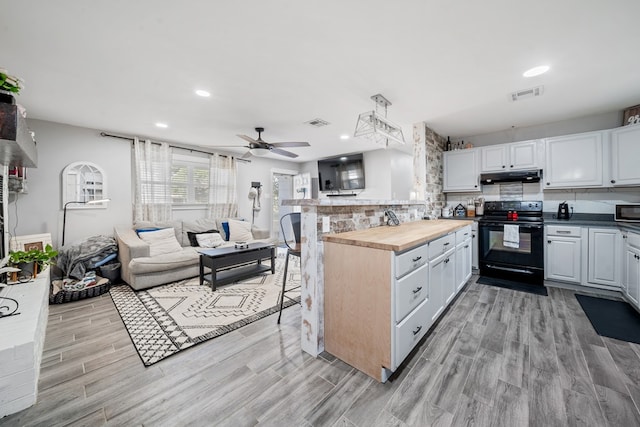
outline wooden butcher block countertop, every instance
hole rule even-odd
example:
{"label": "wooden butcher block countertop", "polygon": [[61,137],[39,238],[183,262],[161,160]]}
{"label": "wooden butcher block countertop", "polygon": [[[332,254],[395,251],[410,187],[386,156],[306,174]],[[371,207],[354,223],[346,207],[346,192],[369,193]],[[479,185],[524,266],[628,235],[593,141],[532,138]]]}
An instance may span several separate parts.
{"label": "wooden butcher block countertop", "polygon": [[471,220],[422,220],[401,224],[398,226],[383,226],[367,229],[335,234],[327,234],[323,236],[323,240],[329,242],[400,252],[436,239],[451,232],[462,228],[473,223]]}

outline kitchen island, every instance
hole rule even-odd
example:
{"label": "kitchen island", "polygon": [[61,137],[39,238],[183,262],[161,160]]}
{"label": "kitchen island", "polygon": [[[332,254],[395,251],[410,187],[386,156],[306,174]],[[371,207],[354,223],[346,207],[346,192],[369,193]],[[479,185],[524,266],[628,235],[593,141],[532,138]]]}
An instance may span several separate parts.
{"label": "kitchen island", "polygon": [[380,381],[386,381],[440,316],[471,276],[471,221],[434,220],[409,222],[396,227],[379,227],[323,236],[324,244],[324,342],[326,351]]}

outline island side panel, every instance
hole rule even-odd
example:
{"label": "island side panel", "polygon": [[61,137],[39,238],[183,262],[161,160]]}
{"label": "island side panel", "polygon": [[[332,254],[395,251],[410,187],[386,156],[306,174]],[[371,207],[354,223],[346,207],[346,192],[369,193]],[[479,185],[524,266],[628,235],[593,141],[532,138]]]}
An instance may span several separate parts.
{"label": "island side panel", "polygon": [[316,358],[324,349],[323,337],[324,338],[322,313],[323,297],[322,247],[323,241],[318,237],[317,226],[317,215],[315,207],[303,206],[301,220],[301,237],[302,241],[301,262],[301,349]]}
{"label": "island side panel", "polygon": [[391,251],[325,242],[324,247],[324,342],[326,351],[381,382],[381,371],[383,367],[390,368],[391,361]]}

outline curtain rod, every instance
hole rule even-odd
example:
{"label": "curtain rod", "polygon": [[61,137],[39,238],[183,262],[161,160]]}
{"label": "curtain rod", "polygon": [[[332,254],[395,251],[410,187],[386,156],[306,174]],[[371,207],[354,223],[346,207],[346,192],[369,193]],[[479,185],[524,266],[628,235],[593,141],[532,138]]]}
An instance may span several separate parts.
{"label": "curtain rod", "polygon": [[[251,160],[245,159],[240,158],[223,154],[215,153],[191,148],[187,148],[173,145],[169,144],[170,147],[173,148],[181,149],[199,153],[208,154],[217,154],[224,157],[231,157],[238,161],[251,163]],[[134,142],[134,137],[112,134],[104,132],[100,132],[100,136],[105,137],[109,137],[127,140]],[[155,144],[160,144],[160,142],[149,140]]]}

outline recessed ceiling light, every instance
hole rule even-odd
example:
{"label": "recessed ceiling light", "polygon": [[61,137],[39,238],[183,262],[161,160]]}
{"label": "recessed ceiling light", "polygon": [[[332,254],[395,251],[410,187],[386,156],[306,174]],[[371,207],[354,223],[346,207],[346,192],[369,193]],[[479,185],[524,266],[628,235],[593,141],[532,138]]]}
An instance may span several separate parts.
{"label": "recessed ceiling light", "polygon": [[551,68],[547,65],[541,65],[543,66],[538,66],[530,69],[524,72],[523,75],[525,77],[532,77],[540,75],[548,71]]}
{"label": "recessed ceiling light", "polygon": [[345,134],[344,134],[340,136],[340,139],[343,140],[347,140],[349,139],[349,135]]}
{"label": "recessed ceiling light", "polygon": [[211,94],[208,91],[199,89],[194,92],[199,96],[204,97],[210,97]]}
{"label": "recessed ceiling light", "polygon": [[341,161],[346,161],[347,159],[347,157],[345,156],[341,157],[340,158]]}
{"label": "recessed ceiling light", "polygon": [[158,122],[154,124],[156,125],[154,126],[161,128],[168,128],[168,124],[160,122]]}

